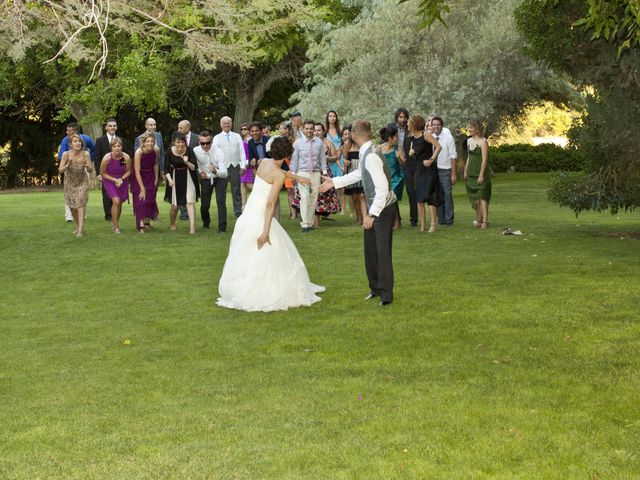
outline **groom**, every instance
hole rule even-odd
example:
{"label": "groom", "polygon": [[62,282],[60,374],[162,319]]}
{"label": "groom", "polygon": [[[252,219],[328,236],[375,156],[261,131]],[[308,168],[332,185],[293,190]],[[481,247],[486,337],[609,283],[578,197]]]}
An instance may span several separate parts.
{"label": "groom", "polygon": [[393,297],[392,237],[396,198],[391,188],[390,173],[386,162],[382,160],[380,156],[374,152],[371,139],[371,124],[365,120],[358,120],[353,124],[351,133],[352,139],[359,147],[359,168],[345,176],[331,178],[323,177],[324,183],[319,187],[319,192],[326,192],[332,187],[339,189],[361,180],[364,188],[364,193],[368,209],[368,213],[363,221],[364,235],[365,265],[370,291],[364,300],[370,300],[376,297],[380,297],[380,306],[386,306],[392,303]]}

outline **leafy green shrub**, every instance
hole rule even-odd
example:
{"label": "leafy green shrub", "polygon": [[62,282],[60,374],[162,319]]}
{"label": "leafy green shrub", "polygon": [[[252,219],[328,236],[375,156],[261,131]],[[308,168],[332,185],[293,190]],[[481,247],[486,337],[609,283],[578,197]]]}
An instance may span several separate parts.
{"label": "leafy green shrub", "polygon": [[489,163],[495,172],[501,172],[511,171],[522,172],[576,171],[583,169],[584,158],[576,149],[570,148],[565,149],[553,144],[543,144],[535,146],[527,144],[512,144],[490,148]]}

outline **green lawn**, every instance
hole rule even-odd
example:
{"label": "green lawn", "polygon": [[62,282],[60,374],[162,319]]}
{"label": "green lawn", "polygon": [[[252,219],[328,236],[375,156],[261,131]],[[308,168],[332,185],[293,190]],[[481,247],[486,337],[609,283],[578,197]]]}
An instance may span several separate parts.
{"label": "green lawn", "polygon": [[[64,223],[62,192],[0,195],[0,479],[636,479],[640,477],[640,240],[609,233],[640,231],[640,214],[589,214],[578,217],[547,202],[548,175],[520,174],[496,176],[489,231],[475,230],[463,185],[456,185],[456,226],[427,235],[406,227],[394,234],[396,284],[394,305],[385,309],[361,300],[368,291],[364,270],[361,231],[345,216],[306,236],[292,221],[283,220],[308,267],[312,281],[327,286],[321,303],[287,312],[247,314],[216,307],[217,286],[231,236],[203,230],[190,237],[184,221],[174,234],[167,230],[167,204],[162,203],[159,229],[145,236],[135,234],[130,206],[125,206],[122,235],[116,237],[102,217],[99,192],[91,192],[85,238],[75,239],[72,225]],[[499,236],[503,225],[526,232],[526,237]],[[407,218],[406,200],[400,205]]]}

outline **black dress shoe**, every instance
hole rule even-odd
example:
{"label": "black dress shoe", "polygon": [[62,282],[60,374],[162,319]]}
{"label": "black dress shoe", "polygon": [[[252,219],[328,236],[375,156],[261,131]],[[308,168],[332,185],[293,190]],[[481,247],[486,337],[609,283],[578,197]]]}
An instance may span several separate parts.
{"label": "black dress shoe", "polygon": [[381,301],[380,304],[381,307],[388,306],[393,302],[389,301]]}
{"label": "black dress shoe", "polygon": [[377,296],[374,292],[369,292],[369,294],[363,299],[369,301]]}

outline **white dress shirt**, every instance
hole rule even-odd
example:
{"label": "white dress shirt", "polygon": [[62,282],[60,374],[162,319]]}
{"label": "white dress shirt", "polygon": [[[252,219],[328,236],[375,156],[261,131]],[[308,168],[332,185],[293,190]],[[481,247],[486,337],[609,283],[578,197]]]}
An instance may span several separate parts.
{"label": "white dress shirt", "polygon": [[438,156],[437,163],[437,168],[442,169],[452,169],[453,165],[452,160],[457,159],[457,155],[455,143],[453,136],[448,128],[444,127],[439,135],[432,134],[439,142],[442,148]]}
{"label": "white dress shirt", "polygon": [[219,147],[222,151],[224,155],[224,160],[227,167],[231,166],[235,167],[240,166],[241,169],[246,169],[247,165],[242,137],[237,133],[231,131],[226,134],[223,130],[213,138],[213,146]]}
{"label": "white dress shirt", "polygon": [[[372,150],[366,158],[364,162],[360,160],[358,169],[355,170],[346,175],[332,178],[334,186],[337,189],[345,187],[362,179],[362,165],[365,164],[375,186],[375,196],[369,211],[369,215],[377,217],[388,204],[389,190],[389,182],[384,172],[383,160]],[[359,150],[360,159],[365,152],[372,144],[371,140],[362,145]]]}
{"label": "white dress shirt", "polygon": [[[198,172],[204,172],[212,184],[215,178],[227,178],[228,172],[226,163],[223,151],[218,147],[212,143],[210,150],[206,151],[200,146],[195,147],[193,150],[197,160]],[[211,172],[210,165],[214,165],[216,169],[216,173]]]}

